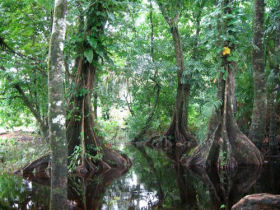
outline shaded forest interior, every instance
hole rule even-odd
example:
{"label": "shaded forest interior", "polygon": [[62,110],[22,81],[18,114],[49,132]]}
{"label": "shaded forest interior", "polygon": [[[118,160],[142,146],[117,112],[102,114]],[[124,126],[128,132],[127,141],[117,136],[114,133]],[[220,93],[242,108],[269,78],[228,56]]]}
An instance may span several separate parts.
{"label": "shaded forest interior", "polygon": [[[58,177],[51,179],[51,209],[57,209],[63,199],[65,209],[67,205],[67,175],[74,174],[84,178],[105,174],[108,179],[108,183],[126,173],[133,164],[127,153],[123,152],[125,147],[131,144],[135,145],[147,161],[152,159],[140,145],[163,150],[171,160],[176,162],[175,169],[178,174],[188,168],[195,170],[207,185],[214,185],[212,179],[221,171],[237,171],[244,166],[253,167],[257,172],[264,163],[280,162],[280,2],[276,0],[239,1],[235,0],[107,0],[75,0],[71,1],[61,0],[1,0],[0,5],[0,133],[0,169],[5,173],[15,172],[32,179],[43,171],[46,177]],[[230,196],[221,191],[225,188],[222,184],[213,190],[225,202],[232,202],[225,199]],[[178,183],[186,183],[185,177],[178,177]],[[149,167],[151,171],[157,171],[151,160]],[[165,196],[163,191],[159,188],[159,200]],[[106,191],[101,186],[93,184],[104,193]],[[13,130],[27,130],[20,138],[21,133]],[[188,192],[180,191],[182,197]],[[249,179],[248,189],[252,186]],[[231,207],[233,203],[226,205]]]}

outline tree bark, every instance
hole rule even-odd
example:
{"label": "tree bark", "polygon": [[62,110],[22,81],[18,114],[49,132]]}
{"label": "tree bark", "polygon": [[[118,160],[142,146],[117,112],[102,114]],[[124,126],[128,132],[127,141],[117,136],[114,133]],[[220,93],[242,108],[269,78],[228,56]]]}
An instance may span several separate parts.
{"label": "tree bark", "polygon": [[278,81],[278,78],[277,78],[279,70],[277,66],[272,66],[271,64],[271,71],[273,71],[273,75],[274,77],[271,82],[272,82],[270,90],[271,91],[268,95],[268,101],[269,121],[269,155],[276,155],[278,152],[278,144],[276,136],[277,136],[277,121],[275,116],[276,116],[277,95],[277,91],[274,91],[274,87],[275,88]]}
{"label": "tree bark", "polygon": [[[226,79],[223,79],[225,73],[221,72],[218,85],[218,91],[217,95],[222,104],[216,112],[212,116],[209,123],[208,134],[206,140],[194,150],[193,155],[183,160],[184,164],[189,167],[193,166],[210,167],[217,166],[219,162],[230,168],[234,168],[240,165],[256,165],[258,166],[262,164],[262,155],[258,149],[240,130],[233,115],[233,110],[232,101],[234,93],[234,79],[236,64],[232,61],[227,60],[229,54],[223,53],[222,62],[222,66],[226,73],[227,74]],[[233,0],[224,0],[223,11],[224,14],[231,14],[231,10],[228,6]],[[234,49],[234,46],[228,41],[224,41],[224,50],[229,48]],[[228,27],[225,19],[224,26],[225,24],[225,31]]]}
{"label": "tree bark", "polygon": [[[87,40],[87,36],[94,38],[101,49],[103,47],[100,38],[104,33],[104,29],[107,19],[106,15],[106,10],[102,1],[98,1],[91,5],[86,14],[86,20],[84,32],[84,40],[78,48],[81,52],[77,54],[82,54],[87,50],[91,50],[93,55],[91,63],[83,54],[76,58],[76,62],[77,72],[76,70],[75,86],[76,88],[70,99],[70,107],[68,107],[68,112],[71,113],[71,117],[67,123],[67,130],[68,150],[69,156],[73,153],[76,146],[82,146],[81,165],[77,167],[77,172],[83,175],[94,172],[100,165],[103,170],[111,169],[111,167],[128,168],[131,164],[130,160],[126,157],[109,148],[105,147],[101,138],[97,135],[98,129],[96,126],[91,97],[92,97],[93,88],[95,87],[94,82],[96,82],[97,65],[100,56],[95,49],[91,47]],[[99,158],[95,160],[90,158],[95,155],[99,154]],[[84,28],[82,25],[80,28]]]}
{"label": "tree bark", "polygon": [[[94,116],[97,121],[98,113],[98,95],[96,91],[94,93]],[[97,86],[97,79],[96,77],[95,86],[96,88]]]}
{"label": "tree bark", "polygon": [[171,141],[175,143],[179,142],[183,143],[184,142],[188,142],[190,148],[191,147],[196,146],[196,142],[195,138],[191,136],[187,130],[187,115],[189,102],[190,90],[190,85],[188,81],[183,81],[184,63],[180,34],[179,33],[177,24],[173,24],[175,25],[171,25],[171,32],[174,44],[175,52],[176,56],[177,72],[177,92],[175,105],[171,122],[170,126],[165,134]]}
{"label": "tree bark", "polygon": [[270,84],[269,83],[268,92],[269,92],[268,97],[269,120],[269,155],[275,155],[279,152],[277,136],[277,131],[278,123],[276,117],[278,113],[277,112],[277,107],[278,103],[277,101],[277,97],[279,94],[279,75],[280,69],[279,62],[275,62],[274,59],[275,56],[279,55],[280,51],[280,29],[277,29],[275,35],[274,42],[274,46],[272,50],[270,50],[268,54],[270,66],[270,70],[272,73],[273,77]]}
{"label": "tree bark", "polygon": [[39,126],[41,137],[47,142],[49,142],[48,138],[49,136],[48,124],[44,119],[40,113],[40,110],[36,107],[38,106],[34,106],[33,102],[30,100],[23,90],[19,84],[13,84],[14,87],[20,95],[20,96],[24,103],[33,115],[35,118]]}
{"label": "tree bark", "polygon": [[168,139],[173,145],[184,143],[188,149],[197,145],[196,140],[187,130],[188,116],[188,111],[190,92],[190,84],[188,80],[190,78],[185,78],[183,74],[184,70],[184,60],[182,48],[181,39],[178,28],[178,22],[180,15],[180,10],[182,5],[182,1],[178,1],[176,5],[170,5],[159,0],[157,2],[164,18],[168,24],[170,28],[174,46],[175,50],[177,71],[177,91],[176,100],[171,121],[170,125],[165,134],[164,140]]}
{"label": "tree bark", "polygon": [[87,61],[84,57],[80,57],[78,63],[78,67],[75,82],[77,88],[76,92],[82,89],[87,90],[87,93],[84,95],[73,95],[71,100],[73,104],[71,108],[73,111],[70,119],[67,124],[67,128],[68,150],[69,154],[73,154],[75,146],[80,145],[81,137],[82,129],[85,137],[84,140],[87,145],[92,144],[96,147],[101,145],[101,141],[93,130],[94,114],[92,110],[91,97],[91,92],[93,87],[93,83],[96,71],[95,67],[89,63]]}
{"label": "tree bark", "polygon": [[253,107],[252,120],[249,133],[249,138],[255,143],[258,148],[261,148],[263,140],[264,140],[266,124],[266,110],[267,106],[266,89],[266,81],[264,63],[264,11],[265,9],[264,0],[255,0],[254,28],[253,51],[252,59],[254,82],[254,103]]}
{"label": "tree bark", "polygon": [[53,25],[49,53],[49,73],[48,77],[49,95],[49,134],[51,145],[51,192],[50,209],[56,210],[57,209],[67,209],[67,156],[68,158],[67,146],[65,121],[64,88],[63,84],[64,82],[63,73],[65,69],[64,56],[63,54],[66,29],[66,0],[55,0],[54,16],[53,21]]}
{"label": "tree bark", "polygon": [[272,65],[271,71],[273,71],[273,75],[274,77],[271,86],[271,92],[269,95],[269,102],[268,106],[269,112],[269,147],[270,155],[276,155],[279,151],[277,137],[277,122],[276,117],[277,113],[276,108],[277,110],[277,84],[279,84],[279,78],[278,80],[279,74],[279,66],[274,66]]}

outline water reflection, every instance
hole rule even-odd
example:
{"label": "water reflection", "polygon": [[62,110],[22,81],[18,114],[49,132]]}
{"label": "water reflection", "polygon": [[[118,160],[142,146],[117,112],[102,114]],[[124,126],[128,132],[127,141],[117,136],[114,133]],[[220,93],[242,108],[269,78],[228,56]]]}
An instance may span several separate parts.
{"label": "water reflection", "polygon": [[0,209],[6,210],[13,209],[48,209],[49,193],[49,188],[46,188],[45,186],[30,182],[25,180],[20,177],[16,176],[5,174],[0,177]]}
{"label": "water reflection", "polygon": [[[164,153],[148,148],[143,148],[128,147],[123,150],[125,151],[133,161],[133,167],[124,175],[122,174],[126,171],[111,170],[101,176],[94,177],[85,179],[77,177],[69,177],[68,199],[72,209],[137,209],[188,209],[192,210],[201,209],[220,209],[221,205],[225,205],[228,209],[237,201],[246,194],[266,192],[276,194],[280,194],[280,168],[278,163],[271,166],[264,166],[262,169],[249,167],[240,169],[234,173],[218,173],[214,170],[205,171],[201,169],[190,171],[182,167],[174,161],[170,160]],[[0,177],[0,209],[48,209],[49,205],[49,191],[50,193],[49,181],[47,178],[34,180],[32,183],[19,177],[10,175],[4,175]]]}
{"label": "water reflection", "polygon": [[101,209],[103,204],[102,200],[103,200],[104,195],[106,187],[112,183],[115,179],[120,177],[126,171],[122,171],[118,169],[112,169],[98,176],[92,178],[88,177],[87,178],[75,177],[70,177],[69,179],[68,196],[69,202],[73,210],[74,209]]}
{"label": "water reflection", "polygon": [[146,148],[141,147],[137,149],[133,147],[131,147],[126,150],[133,162],[133,166],[126,176],[115,181],[106,191],[104,198],[105,202],[103,206],[104,209],[150,209],[153,207],[162,207],[167,205],[169,206],[173,203],[179,203],[180,201],[176,180],[173,179],[176,177],[175,171],[171,162],[163,153]]}
{"label": "water reflection", "polygon": [[[200,179],[206,187],[204,189],[209,192],[209,199],[205,200],[208,202],[200,202],[199,206],[204,206],[210,209],[219,209],[223,205],[226,209],[230,209],[235,203],[247,193],[248,193],[251,187],[255,184],[259,177],[262,168],[250,167],[240,168],[234,173],[230,173],[225,171],[218,173],[216,169],[212,169],[206,170],[202,168],[197,168],[191,172],[195,173],[193,176]],[[206,196],[203,191],[201,197]],[[197,189],[196,191],[198,194],[201,190]]]}

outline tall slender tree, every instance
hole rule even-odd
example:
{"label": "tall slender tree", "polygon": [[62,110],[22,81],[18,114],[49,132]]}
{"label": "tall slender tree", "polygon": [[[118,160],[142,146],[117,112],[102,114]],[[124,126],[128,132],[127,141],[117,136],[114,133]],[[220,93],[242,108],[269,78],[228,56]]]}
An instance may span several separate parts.
{"label": "tall slender tree", "polygon": [[66,135],[64,95],[64,80],[63,75],[65,68],[63,52],[64,50],[64,45],[66,30],[66,0],[55,0],[55,5],[54,12],[52,33],[50,42],[49,53],[49,72],[48,76],[49,96],[49,134],[51,146],[51,198],[50,209],[56,210],[59,209],[67,209],[67,161],[68,153]]}
{"label": "tall slender tree", "polygon": [[183,1],[179,0],[165,1],[157,0],[157,2],[164,18],[168,24],[170,29],[173,41],[176,58],[177,72],[177,91],[176,100],[173,113],[172,119],[169,127],[165,134],[173,143],[183,143],[188,142],[188,147],[192,147],[196,145],[196,141],[194,137],[189,133],[187,129],[189,97],[190,95],[190,82],[187,80],[190,78],[184,78],[183,72],[185,71],[184,62],[184,58],[182,48],[181,37],[179,31],[178,24],[180,16],[181,11],[183,6]]}
{"label": "tall slender tree", "polygon": [[266,124],[266,110],[267,106],[266,89],[266,81],[264,63],[264,11],[265,9],[264,0],[255,0],[254,25],[253,53],[252,60],[253,71],[254,81],[254,102],[253,107],[252,120],[249,133],[249,138],[256,144],[258,148],[261,148],[262,142],[264,140]]}

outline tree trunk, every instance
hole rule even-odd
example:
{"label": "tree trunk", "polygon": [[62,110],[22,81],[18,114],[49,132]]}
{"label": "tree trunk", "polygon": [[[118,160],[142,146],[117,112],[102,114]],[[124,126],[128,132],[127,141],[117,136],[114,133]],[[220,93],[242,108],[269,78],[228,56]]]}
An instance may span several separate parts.
{"label": "tree trunk", "polygon": [[249,138],[255,143],[258,148],[261,148],[263,140],[264,140],[266,124],[266,109],[267,105],[266,90],[266,81],[264,63],[264,31],[264,0],[255,0],[255,6],[254,29],[253,52],[252,60],[254,81],[254,103],[253,107],[252,120],[249,133]]}
{"label": "tree trunk", "polygon": [[[96,91],[94,94],[94,116],[97,121],[98,113],[97,114],[98,111],[98,95]],[[96,87],[97,87],[96,83],[95,86]]]}
{"label": "tree trunk", "polygon": [[[20,85],[16,83],[13,86],[17,91],[20,95],[20,96],[23,101],[25,105],[30,111],[35,118],[39,126],[41,137],[47,142],[49,142],[49,138],[48,140],[49,135],[48,124],[47,122],[41,114],[39,109],[37,107],[38,105],[37,103],[37,106],[34,106],[34,104],[26,94]],[[9,76],[8,78],[11,82],[11,78]]]}
{"label": "tree trunk", "polygon": [[[84,176],[89,173],[92,174],[96,172],[105,172],[113,167],[123,171],[124,170],[129,168],[132,164],[129,158],[125,155],[120,155],[115,151],[107,147],[103,144],[102,139],[97,136],[97,128],[94,121],[94,114],[92,110],[91,96],[92,94],[93,86],[98,64],[99,56],[95,48],[91,47],[88,41],[88,37],[96,40],[100,48],[103,48],[100,37],[104,31],[104,26],[107,20],[106,13],[107,12],[102,1],[97,1],[85,11],[80,11],[83,15],[86,11],[86,27],[84,27],[84,17],[80,16],[79,32],[84,34],[83,40],[77,47],[77,52],[78,56],[75,61],[76,72],[75,79],[75,90],[72,92],[67,109],[67,115],[71,116],[67,121],[66,135],[68,146],[68,154],[65,156],[72,155],[76,146],[81,146],[82,151],[79,157],[82,164],[76,167],[78,174]],[[63,88],[63,80],[61,76],[55,78],[58,83],[51,91],[56,91],[60,93]],[[51,121],[61,125],[65,119],[61,113]],[[89,62],[89,58],[84,55],[88,50],[92,51],[91,62]],[[63,105],[62,101],[58,101],[57,103],[49,104],[55,107]],[[51,47],[60,46],[56,52],[60,52],[62,44],[58,45],[51,45]],[[59,64],[63,67],[64,64],[62,58]],[[58,147],[56,153],[62,149]],[[52,129],[61,129],[57,126]],[[52,117],[55,112],[51,111]],[[64,153],[58,154],[55,155],[65,155]],[[28,172],[23,170],[23,174]],[[63,146],[67,145],[64,141]],[[55,56],[50,58],[52,59],[56,58]],[[58,98],[53,98],[53,100]]]}
{"label": "tree trunk", "polygon": [[44,124],[39,124],[40,134],[41,138],[44,139],[48,144],[49,142],[49,129],[47,123],[42,123]]}
{"label": "tree trunk", "polygon": [[[92,109],[92,102],[91,98],[95,80],[96,82],[97,65],[99,58],[98,53],[87,43],[86,38],[88,36],[95,36],[91,38],[95,38],[101,49],[102,45],[100,38],[104,32],[104,28],[107,18],[105,14],[106,12],[102,1],[98,1],[89,8],[86,18],[86,25],[84,33],[84,43],[79,47],[82,52],[88,50],[92,50],[92,59],[91,63],[85,56],[79,56],[76,60],[76,65],[77,69],[76,73],[75,84],[76,89],[70,100],[70,106],[67,110],[71,113],[71,117],[67,123],[67,129],[68,151],[70,156],[73,153],[76,146],[82,146],[81,164],[76,171],[82,175],[89,173],[96,172],[97,166],[101,166],[103,171],[112,167],[125,168],[130,167],[131,163],[127,157],[119,154],[115,151],[105,147],[101,138],[97,134],[97,128],[94,119],[94,113]],[[99,154],[98,158],[94,159],[95,155]],[[102,15],[97,16],[98,13]]]}
{"label": "tree trunk", "polygon": [[65,122],[64,89],[63,83],[64,83],[63,73],[65,69],[63,54],[66,29],[66,0],[55,0],[54,16],[53,23],[49,54],[49,73],[48,77],[49,95],[49,134],[51,145],[51,198],[50,209],[56,210],[57,209],[67,209],[67,161],[68,155],[67,148],[66,131]]}
{"label": "tree trunk", "polygon": [[[68,123],[67,128],[67,134],[69,155],[73,153],[75,147],[81,145],[83,149],[82,160],[82,164],[79,168],[78,173],[84,175],[89,172],[95,172],[96,166],[100,165],[100,162],[104,170],[113,167],[126,167],[130,165],[130,161],[126,158],[116,152],[105,147],[103,143],[101,138],[95,133],[97,129],[94,122],[94,114],[92,110],[91,96],[93,85],[94,78],[96,74],[96,67],[89,63],[87,61],[85,58],[80,58],[75,82],[76,86],[79,90],[87,90],[85,95],[74,95],[71,101],[73,101],[72,116]],[[98,160],[90,160],[87,156],[87,154],[94,156],[99,153],[101,153],[102,159]]]}
{"label": "tree trunk", "polygon": [[173,41],[175,52],[176,57],[177,73],[177,91],[176,100],[171,121],[170,125],[165,134],[163,139],[163,143],[166,144],[165,142],[170,142],[173,146],[182,144],[186,145],[186,150],[197,145],[196,140],[188,131],[187,128],[189,99],[190,93],[190,84],[188,80],[190,78],[185,78],[183,74],[184,70],[184,60],[182,48],[181,39],[178,28],[178,23],[180,16],[180,10],[183,4],[183,1],[179,0],[174,4],[171,2],[165,2],[158,0],[157,2],[159,6],[161,12],[164,18],[169,25]]}
{"label": "tree trunk", "polygon": [[[226,80],[223,79],[224,73],[220,72],[220,77],[218,85],[218,91],[217,95],[219,100],[222,101],[222,105],[212,116],[209,123],[208,134],[206,140],[199,146],[195,149],[193,155],[183,160],[184,164],[188,166],[195,166],[208,167],[217,166],[218,162],[228,165],[226,166],[232,168],[242,165],[256,165],[258,166],[262,164],[262,155],[258,149],[239,129],[233,115],[233,110],[232,101],[234,93],[234,82],[235,68],[236,64],[232,61],[228,61],[227,57],[230,54],[229,45],[233,50],[234,46],[229,43],[229,41],[224,41],[224,49],[229,50],[228,54],[223,52],[222,65],[227,74]],[[232,1],[230,0],[224,0],[224,14],[231,14],[231,8],[226,6]]]}
{"label": "tree trunk", "polygon": [[273,71],[273,78],[271,82],[272,82],[269,95],[269,102],[268,106],[269,112],[269,154],[272,155],[276,155],[278,152],[277,130],[277,122],[276,118],[277,112],[276,114],[277,102],[277,84],[279,84],[279,78],[278,80],[279,74],[279,66],[277,66],[271,65],[271,71]]}
{"label": "tree trunk", "polygon": [[[257,165],[257,166],[262,164],[262,156],[260,152],[257,148],[240,130],[234,118],[232,110],[232,102],[231,102],[233,93],[230,87],[232,85],[232,81],[234,77],[234,70],[230,68],[230,63],[226,63],[228,64],[224,64],[228,72],[227,81],[221,80],[219,90],[223,90],[223,94],[222,96],[223,100],[223,105],[211,118],[209,125],[209,129],[208,133],[207,138],[200,146],[196,148],[193,154],[190,158],[187,158],[185,164],[188,166],[193,166],[210,167],[217,166],[218,161],[222,164],[226,164],[229,168],[234,168],[240,165]],[[219,153],[224,154],[223,158],[219,160]]]}
{"label": "tree trunk", "polygon": [[277,29],[275,35],[274,42],[274,46],[273,48],[268,54],[270,66],[270,70],[272,73],[273,77],[270,84],[268,82],[269,86],[268,107],[270,116],[269,119],[270,119],[269,124],[269,155],[275,155],[279,152],[277,136],[277,129],[278,125],[277,118],[277,107],[278,103],[277,101],[277,97],[279,94],[279,74],[280,70],[279,61],[275,60],[275,56],[278,56],[280,52],[280,29]]}
{"label": "tree trunk", "polygon": [[188,147],[196,146],[196,142],[195,138],[190,135],[187,130],[187,115],[189,103],[190,89],[190,85],[187,81],[183,81],[184,64],[181,40],[179,33],[177,24],[175,24],[171,27],[171,31],[175,49],[177,68],[177,92],[175,105],[172,118],[171,123],[165,135],[175,144],[179,142],[181,143],[188,142]]}
{"label": "tree trunk", "polygon": [[[67,129],[68,149],[69,154],[73,154],[75,146],[80,145],[81,139],[81,135],[85,136],[84,140],[86,145],[92,144],[96,147],[101,145],[101,141],[93,130],[94,114],[92,110],[91,98],[91,94],[93,86],[94,76],[95,78],[96,69],[93,65],[89,64],[85,58],[81,57],[78,62],[78,67],[76,75],[75,84],[77,88],[76,91],[77,92],[81,90],[87,90],[85,95],[74,94],[71,99],[72,103],[72,107],[73,112],[71,113],[71,117],[67,125]],[[83,134],[80,133],[83,132]]]}

